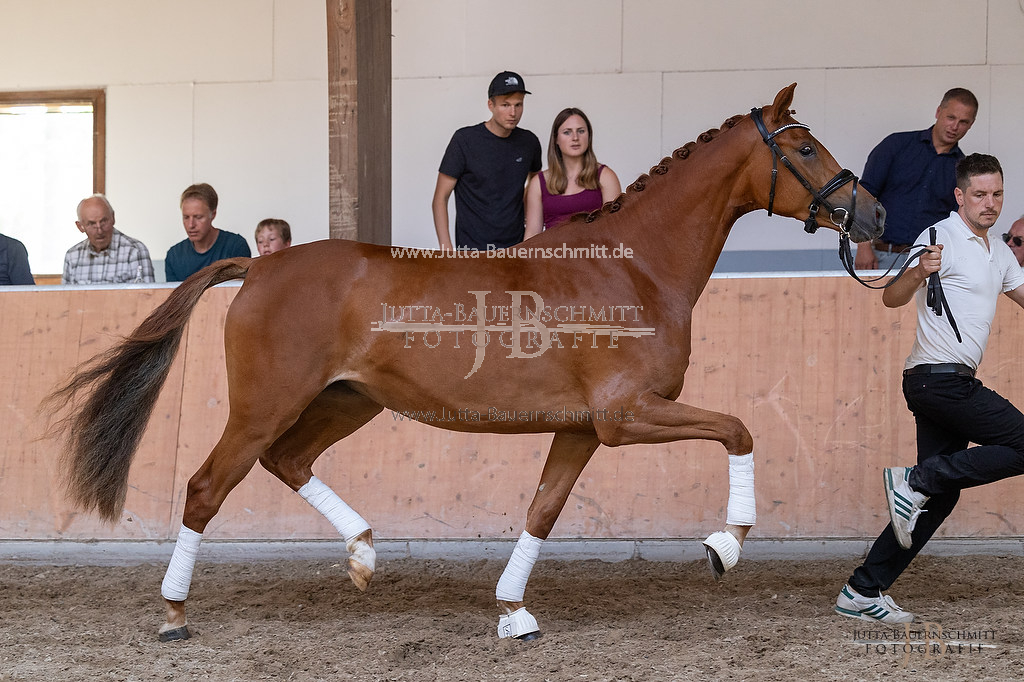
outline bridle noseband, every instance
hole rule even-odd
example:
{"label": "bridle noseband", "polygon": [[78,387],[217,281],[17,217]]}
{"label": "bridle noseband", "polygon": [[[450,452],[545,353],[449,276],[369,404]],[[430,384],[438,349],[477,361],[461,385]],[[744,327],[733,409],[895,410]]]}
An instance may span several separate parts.
{"label": "bridle noseband", "polygon": [[[843,169],[817,191],[808,180],[801,174],[781,150],[774,138],[781,133],[789,129],[800,128],[810,131],[809,126],[798,122],[787,124],[769,133],[763,121],[763,109],[758,107],[751,110],[751,117],[763,139],[772,152],[772,169],[768,208],[768,215],[772,216],[777,176],[777,164],[780,159],[783,164],[812,196],[812,200],[809,206],[809,216],[804,222],[805,231],[812,234],[818,229],[817,218],[819,207],[824,207],[829,213],[829,219],[845,236],[855,219],[858,179],[849,169]],[[843,207],[835,207],[826,198],[848,182],[852,182],[852,190],[851,207],[849,211]]]}

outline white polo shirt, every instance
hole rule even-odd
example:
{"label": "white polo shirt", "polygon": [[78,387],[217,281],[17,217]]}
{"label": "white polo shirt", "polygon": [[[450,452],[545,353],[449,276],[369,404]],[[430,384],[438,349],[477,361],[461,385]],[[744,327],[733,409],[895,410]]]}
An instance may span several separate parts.
{"label": "white polo shirt", "polygon": [[[955,211],[948,218],[936,224],[936,244],[943,244],[941,268],[939,272],[942,288],[963,340],[959,344],[946,314],[937,317],[927,305],[927,285],[916,291],[917,329],[915,342],[904,368],[923,364],[959,363],[977,369],[982,359],[988,340],[999,294],[1011,291],[1024,284],[1024,272],[1007,245],[995,235],[990,236],[987,247],[982,238],[975,235]],[[915,243],[922,244],[930,243],[929,231],[925,230]]]}

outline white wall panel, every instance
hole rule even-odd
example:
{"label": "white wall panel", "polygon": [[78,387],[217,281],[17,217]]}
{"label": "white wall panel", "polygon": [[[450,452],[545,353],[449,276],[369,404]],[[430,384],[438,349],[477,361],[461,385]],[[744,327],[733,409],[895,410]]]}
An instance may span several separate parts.
{"label": "white wall panel", "polygon": [[255,250],[254,232],[257,221],[267,217],[283,218],[291,224],[294,244],[328,238],[328,136],[326,115],[327,99],[326,83],[319,81],[294,81],[281,83],[196,85],[194,182],[210,182],[221,197],[215,226],[242,234]]}
{"label": "white wall panel", "polygon": [[[392,242],[399,245],[434,248],[438,246],[431,213],[431,202],[441,159],[452,134],[457,128],[477,124],[489,118],[486,93],[490,77],[448,78],[404,79],[393,81],[392,100],[393,104],[392,153],[393,174],[392,227]],[[532,130],[532,98],[528,96],[524,108],[523,126]],[[454,198],[450,202],[450,216],[454,217]]]}
{"label": "white wall panel", "polygon": [[496,5],[489,0],[467,1],[467,28],[465,37],[467,48],[467,73],[493,74],[506,69],[520,72],[526,79],[526,74],[544,74],[613,73],[621,69],[621,2],[617,0],[519,0],[508,8],[496,11]]}
{"label": "white wall panel", "polygon": [[99,2],[70,2],[66,0],[0,0],[0,15],[5,30],[0,45],[0,89],[30,89],[196,81],[265,80],[271,78],[272,0],[186,0],[170,3],[106,0]]}
{"label": "white wall panel", "polygon": [[278,0],[273,6],[273,80],[289,80],[328,79],[327,52],[326,5],[324,0]]}
{"label": "white wall panel", "polygon": [[1003,169],[1005,193],[1003,212],[994,230],[1000,234],[1008,230],[1012,222],[1024,214],[1024,135],[1021,131],[1021,113],[1024,109],[1024,65],[992,67],[992,94],[991,143],[988,151],[998,158]]}
{"label": "white wall panel", "polygon": [[466,70],[467,60],[466,43],[467,37],[465,0],[432,0],[428,2],[393,0],[392,21],[393,47],[392,52],[392,76],[399,79],[429,77],[462,76],[472,72]]}
{"label": "white wall panel", "polygon": [[913,2],[892,2],[888,0],[862,0],[855,4],[814,0],[789,0],[772,3],[754,3],[746,0],[624,0],[623,67],[626,71],[658,70],[685,71],[847,67],[894,65],[981,64],[986,59],[987,0],[932,0]]}
{"label": "white wall panel", "polygon": [[990,64],[1024,64],[1024,0],[990,0],[988,16],[989,23],[988,48],[988,59]]}
{"label": "white wall panel", "polygon": [[193,155],[193,86],[189,84],[171,85],[121,86],[108,88],[107,157],[107,194],[115,210],[117,227],[127,234],[143,241],[149,249],[154,260],[163,260],[168,248],[185,237],[178,200],[182,190],[192,183]]}

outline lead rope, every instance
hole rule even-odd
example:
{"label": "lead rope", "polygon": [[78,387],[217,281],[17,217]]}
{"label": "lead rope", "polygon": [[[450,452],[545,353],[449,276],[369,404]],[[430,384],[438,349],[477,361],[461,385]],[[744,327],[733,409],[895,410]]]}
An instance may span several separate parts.
{"label": "lead rope", "polygon": [[[928,250],[927,246],[933,246],[936,242],[936,232],[934,226],[930,228],[930,245],[913,245],[901,253],[906,253],[912,249],[919,248],[917,252],[910,255],[907,260],[889,282],[876,286],[877,283],[889,275],[895,265],[895,262],[880,276],[865,280],[858,276],[854,269],[854,259],[851,252],[848,233],[841,231],[840,238],[839,253],[840,259],[846,270],[857,282],[868,288],[878,290],[887,288],[893,284],[901,277],[914,261],[919,259]],[[958,341],[962,344],[962,338],[942,288],[939,272],[929,274],[926,297],[926,303],[936,316],[942,316],[944,310]]]}
{"label": "lead rope", "polygon": [[[928,307],[932,309],[933,313],[938,316],[942,316],[944,310],[956,337],[958,342],[962,344],[962,338],[943,291],[938,271],[929,275],[927,289],[927,296],[926,300]],[[936,229],[932,225],[929,230],[930,239],[933,246],[936,242]]]}

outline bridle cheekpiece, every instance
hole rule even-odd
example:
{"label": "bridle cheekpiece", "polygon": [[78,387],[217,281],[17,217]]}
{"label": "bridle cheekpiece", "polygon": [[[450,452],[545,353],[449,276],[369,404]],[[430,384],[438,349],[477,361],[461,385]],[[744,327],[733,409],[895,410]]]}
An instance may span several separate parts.
{"label": "bridle cheekpiece", "polygon": [[[812,195],[812,200],[809,206],[809,216],[804,222],[805,231],[813,234],[817,229],[817,214],[820,207],[824,207],[829,213],[829,218],[842,234],[848,234],[848,230],[855,220],[858,179],[849,169],[843,169],[817,191],[814,188],[785,155],[774,138],[788,129],[801,128],[809,131],[810,127],[800,122],[789,123],[769,133],[763,121],[763,109],[759,107],[751,109],[751,116],[763,140],[772,152],[772,169],[768,208],[768,214],[772,216],[777,176],[777,165],[779,160]],[[834,206],[826,198],[848,182],[853,182],[852,187],[851,209]]]}

